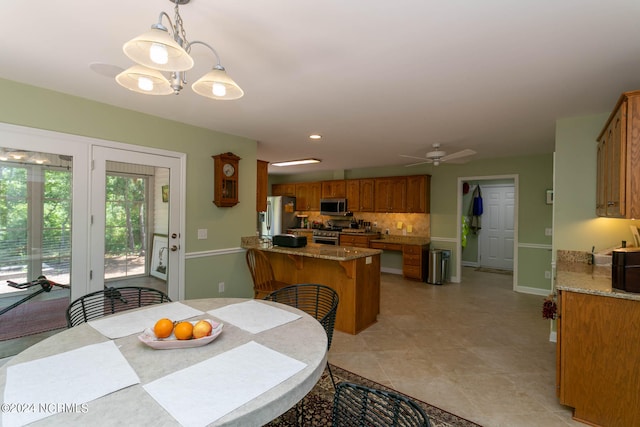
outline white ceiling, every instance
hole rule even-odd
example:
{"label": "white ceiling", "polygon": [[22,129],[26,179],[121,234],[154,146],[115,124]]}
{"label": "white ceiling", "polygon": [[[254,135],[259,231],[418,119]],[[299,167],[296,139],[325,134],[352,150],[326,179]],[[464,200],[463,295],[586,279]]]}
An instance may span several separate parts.
{"label": "white ceiling", "polygon": [[[215,46],[229,75],[245,90],[245,97],[236,101],[215,101],[200,97],[187,88],[178,96],[151,97],[130,92],[88,67],[95,62],[126,68],[132,64],[121,49],[123,43],[147,30],[163,10],[173,18],[173,3],[168,0],[127,0],[3,1],[2,36],[0,40],[0,77],[257,140],[259,158],[272,162],[316,156],[324,161],[318,165],[283,168],[270,167],[270,173],[284,173],[341,170],[413,163],[399,154],[422,156],[438,141],[448,153],[469,147],[479,153],[473,159],[553,152],[556,119],[611,111],[621,92],[640,88],[640,0],[456,0],[446,1],[420,0],[194,0],[180,9],[189,41],[200,40]],[[189,85],[214,65],[213,57],[202,47],[194,46],[192,53],[197,65],[188,73]],[[308,135],[316,131],[324,136],[321,142],[309,142]]]}

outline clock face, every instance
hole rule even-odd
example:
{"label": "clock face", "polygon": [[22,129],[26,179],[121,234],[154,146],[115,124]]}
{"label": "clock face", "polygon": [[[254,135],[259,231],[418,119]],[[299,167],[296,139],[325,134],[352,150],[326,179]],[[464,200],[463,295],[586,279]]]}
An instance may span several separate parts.
{"label": "clock face", "polygon": [[235,173],[235,169],[234,166],[228,163],[225,163],[223,167],[223,174],[224,172],[225,176],[230,177]]}

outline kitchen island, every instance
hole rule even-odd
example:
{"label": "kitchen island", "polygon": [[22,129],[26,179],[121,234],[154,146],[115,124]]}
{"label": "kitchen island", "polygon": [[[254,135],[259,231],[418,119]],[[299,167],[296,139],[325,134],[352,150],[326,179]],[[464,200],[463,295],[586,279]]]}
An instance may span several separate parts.
{"label": "kitchen island", "polygon": [[574,252],[558,251],[556,281],[556,288],[558,292],[557,346],[557,394],[561,404],[574,408],[574,418],[579,421],[598,426],[625,426],[640,425],[640,365],[636,362],[640,351],[640,294],[621,291],[611,288],[611,267],[593,266],[587,262],[590,254],[581,257]]}
{"label": "kitchen island", "polygon": [[335,329],[346,333],[357,334],[377,321],[377,316],[380,310],[380,258],[381,250],[364,248],[327,245],[309,243],[303,248],[263,247],[258,243],[247,238],[242,241],[242,248],[254,248],[264,251],[271,263],[277,280],[292,284],[312,283],[326,285],[338,292],[339,300]]}

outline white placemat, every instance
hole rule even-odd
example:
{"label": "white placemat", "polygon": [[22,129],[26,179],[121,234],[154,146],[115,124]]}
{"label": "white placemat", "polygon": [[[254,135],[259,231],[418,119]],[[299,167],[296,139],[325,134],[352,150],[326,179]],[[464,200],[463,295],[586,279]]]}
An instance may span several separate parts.
{"label": "white placemat", "polygon": [[117,315],[90,321],[88,324],[105,336],[111,339],[115,339],[136,333],[140,333],[146,328],[152,328],[159,319],[164,318],[168,318],[174,321],[183,320],[203,314],[204,313],[179,302],[173,302],[154,305],[143,310],[127,311]]}
{"label": "white placemat", "polygon": [[159,379],[142,387],[183,426],[204,426],[213,422],[279,384],[305,368],[306,364],[252,341],[192,366]]}
{"label": "white placemat", "polygon": [[286,311],[260,301],[252,300],[244,302],[230,305],[217,309],[209,311],[207,313],[226,322],[230,323],[242,329],[255,334],[293,321],[300,318],[300,315]]}
{"label": "white placemat", "polygon": [[138,377],[112,340],[102,343],[90,345],[74,350],[8,367],[2,409],[2,426],[21,426],[63,411],[87,411],[88,407],[84,404],[105,395],[141,382]]}

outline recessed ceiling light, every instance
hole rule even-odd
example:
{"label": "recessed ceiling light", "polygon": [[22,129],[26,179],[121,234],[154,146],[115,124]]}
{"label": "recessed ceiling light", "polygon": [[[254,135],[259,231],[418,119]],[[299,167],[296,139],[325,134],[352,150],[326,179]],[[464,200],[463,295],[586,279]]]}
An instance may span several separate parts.
{"label": "recessed ceiling light", "polygon": [[310,139],[315,140],[319,140],[323,137],[319,134],[311,134],[309,137]]}
{"label": "recessed ceiling light", "polygon": [[276,166],[282,167],[283,166],[290,166],[308,164],[318,163],[321,161],[317,159],[302,159],[300,160],[287,161],[281,162],[271,163],[271,165]]}

